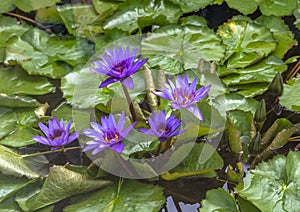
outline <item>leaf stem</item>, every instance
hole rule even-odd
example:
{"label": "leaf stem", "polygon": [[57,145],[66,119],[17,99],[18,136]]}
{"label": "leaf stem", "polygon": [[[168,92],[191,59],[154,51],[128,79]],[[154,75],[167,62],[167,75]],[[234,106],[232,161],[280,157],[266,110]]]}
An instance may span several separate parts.
{"label": "leaf stem", "polygon": [[55,150],[50,151],[40,152],[30,154],[22,155],[22,158],[28,157],[32,157],[36,156],[41,155],[49,154],[57,152],[64,152],[70,150],[80,149],[82,147],[80,146],[74,146],[76,147],[63,148]]}
{"label": "leaf stem", "polygon": [[3,14],[19,18],[25,20],[34,24],[40,27],[50,33],[53,33],[51,30],[38,22],[34,20],[24,16],[14,13],[8,12],[7,12],[3,13]]}
{"label": "leaf stem", "polygon": [[130,111],[132,118],[133,121],[137,121],[137,117],[133,106],[132,101],[129,94],[128,90],[126,86],[122,84],[122,86],[125,96],[127,100],[127,102],[129,106]]}

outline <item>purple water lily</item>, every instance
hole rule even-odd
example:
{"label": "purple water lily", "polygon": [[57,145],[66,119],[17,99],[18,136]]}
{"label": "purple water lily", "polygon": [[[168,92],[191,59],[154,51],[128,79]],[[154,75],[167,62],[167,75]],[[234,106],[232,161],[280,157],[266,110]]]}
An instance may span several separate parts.
{"label": "purple water lily", "polygon": [[65,127],[63,119],[59,121],[54,115],[53,119],[48,121],[48,127],[43,124],[43,123],[39,122],[38,124],[43,133],[47,136],[46,137],[42,136],[36,136],[32,137],[32,139],[40,143],[51,146],[51,150],[55,150],[64,146],[70,143],[79,137],[79,133],[77,132],[70,134],[70,129],[72,121],[72,119],[70,119],[66,126],[67,127]]}
{"label": "purple water lily", "polygon": [[162,89],[162,92],[152,92],[154,93],[158,96],[172,101],[171,107],[175,109],[181,109],[185,108],[194,114],[198,119],[203,120],[203,116],[200,110],[197,106],[196,103],[198,102],[205,97],[206,97],[211,86],[205,86],[201,88],[198,90],[196,90],[197,78],[194,79],[190,85],[189,86],[188,78],[186,74],[184,74],[183,80],[179,74],[175,81],[175,86],[172,81],[169,80],[169,84],[165,84],[165,88]]}
{"label": "purple water lily", "polygon": [[102,60],[95,61],[96,68],[94,68],[94,72],[105,75],[109,77],[99,85],[99,88],[102,88],[112,83],[120,81],[124,85],[132,90],[134,87],[133,81],[131,76],[137,71],[146,63],[148,59],[142,60],[142,57],[140,57],[136,60],[138,49],[136,48],[130,53],[129,47],[125,48],[120,47],[120,50],[114,45],[114,50],[106,49],[107,56],[101,55],[100,56]]}
{"label": "purple water lily", "polygon": [[148,122],[150,126],[150,129],[146,129],[144,128],[138,129],[143,133],[158,137],[159,142],[163,142],[165,141],[169,138],[173,137],[185,131],[183,130],[178,130],[178,129],[181,125],[182,122],[179,120],[173,115],[167,118],[166,116],[166,112],[165,111],[162,111],[158,112],[152,112],[152,118],[150,117],[148,118]]}
{"label": "purple water lily", "polygon": [[120,154],[122,153],[124,148],[124,144],[122,141],[133,128],[136,124],[136,122],[126,128],[124,128],[125,122],[125,114],[123,111],[122,113],[119,120],[117,124],[114,117],[111,113],[108,117],[101,117],[101,125],[92,121],[90,124],[93,129],[87,129],[83,130],[83,133],[87,136],[92,138],[93,140],[89,141],[86,143],[87,145],[84,151],[88,151],[89,150],[94,149],[92,153],[92,154],[96,154],[101,151],[109,147],[110,148],[116,152]]}

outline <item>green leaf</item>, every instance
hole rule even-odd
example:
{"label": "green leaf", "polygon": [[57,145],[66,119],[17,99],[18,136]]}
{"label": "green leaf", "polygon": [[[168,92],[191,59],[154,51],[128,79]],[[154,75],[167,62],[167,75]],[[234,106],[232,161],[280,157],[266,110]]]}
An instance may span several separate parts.
{"label": "green leaf", "polygon": [[18,8],[25,12],[28,12],[42,8],[48,7],[49,6],[53,6],[58,2],[60,2],[60,0],[42,0],[44,1],[36,0],[14,0],[16,1],[15,4]]}
{"label": "green leaf", "polygon": [[20,155],[5,147],[0,145],[0,171],[5,174],[8,175],[13,175],[17,177],[25,176],[28,178],[37,178],[43,176],[47,172],[47,168],[48,162],[44,156],[32,157],[23,158],[22,155]]}
{"label": "green leaf", "polygon": [[296,19],[296,22],[295,20],[294,24],[299,30],[300,28],[300,2],[298,1],[297,7],[294,11],[293,13]]}
{"label": "green leaf", "polygon": [[299,164],[300,160],[300,152],[289,152],[287,158],[281,155],[280,156],[276,156],[270,161],[261,163],[257,165],[255,169],[251,171],[251,174],[247,174],[246,178],[244,180],[244,188],[239,189],[238,192],[240,196],[250,201],[257,207],[262,211],[268,212],[275,211],[300,211],[300,202],[296,200],[300,198],[300,183],[298,175],[300,172]]}
{"label": "green leaf", "polygon": [[237,10],[243,14],[246,15],[251,14],[256,11],[261,0],[257,0],[251,1],[251,3],[250,4],[248,0],[226,0],[226,2],[230,8],[236,9]]}
{"label": "green leaf", "polygon": [[163,188],[149,184],[141,183],[137,181],[131,180],[127,181],[123,182],[119,188],[116,186],[111,186],[104,189],[84,196],[79,196],[72,198],[70,202],[71,204],[64,209],[65,212],[75,211],[86,212],[91,211],[118,212],[129,211],[127,212],[143,211],[152,212],[159,211],[165,202],[165,198],[163,194]]}
{"label": "green leaf", "polygon": [[284,84],[284,88],[282,96],[280,96],[280,104],[286,107],[287,109],[295,111],[300,111],[300,96],[299,92],[300,86],[300,82],[299,78],[295,78],[288,81],[288,84]]}
{"label": "green leaf", "polygon": [[80,108],[86,108],[93,107],[98,104],[102,103],[106,105],[109,100],[113,98],[113,92],[106,88],[100,89],[98,88],[99,84],[103,81],[104,76],[94,73],[91,69],[87,67],[77,72],[70,73],[62,78],[61,86],[61,90],[63,91],[65,97],[72,106],[77,106]]}
{"label": "green leaf", "polygon": [[39,134],[31,128],[22,126],[17,126],[11,133],[0,140],[0,144],[3,145],[11,147],[21,147],[36,143],[36,141],[32,140],[33,135],[34,136],[38,136]]}
{"label": "green leaf", "polygon": [[227,60],[227,68],[244,68],[253,64],[269,55],[276,47],[276,42],[273,37],[270,31],[265,27],[244,19],[244,18],[240,16],[234,18],[237,20],[231,20],[225,23],[218,28],[217,33],[223,40],[224,44],[227,46],[225,56],[225,60]]}
{"label": "green leaf", "polygon": [[187,1],[183,0],[169,0],[171,1],[175,4],[179,5],[183,12],[185,13],[189,12],[196,11],[205,7],[212,3],[215,0],[200,0],[202,1],[194,0]]}
{"label": "green leaf", "polygon": [[[171,170],[161,175],[162,178],[166,180],[174,180],[178,178],[196,175],[207,177],[211,177],[215,176],[214,169],[218,169],[223,167],[224,163],[221,157],[218,153],[215,148],[208,144],[204,143],[187,143],[179,147],[171,156],[169,162],[164,166],[167,166],[180,158],[180,159],[186,155],[185,159],[181,163]],[[193,147],[187,155],[186,153],[187,149],[191,149],[189,148]]]}
{"label": "green leaf", "polygon": [[79,173],[68,170],[61,166],[50,167],[50,171],[40,192],[33,196],[27,201],[25,206],[30,210],[25,211],[31,211],[42,208],[74,195],[83,193],[95,190],[106,186],[110,184],[110,181],[91,179]]}
{"label": "green leaf", "polygon": [[66,4],[62,6],[57,6],[56,9],[64,23],[69,33],[70,34],[79,37],[92,37],[103,32],[101,17],[101,16],[97,15],[92,5],[72,4]]}
{"label": "green leaf", "polygon": [[217,211],[220,212],[239,212],[238,206],[236,205],[235,200],[230,194],[221,188],[217,188],[219,189],[214,189],[207,191],[206,196],[206,197],[203,201],[202,199],[200,211],[207,212]]}
{"label": "green leaf", "polygon": [[35,107],[39,106],[39,103],[33,98],[28,96],[18,95],[8,95],[4,93],[0,93],[0,106],[10,107],[14,108],[29,107]]}
{"label": "green leaf", "polygon": [[12,109],[3,107],[0,107],[0,124],[1,122],[0,129],[0,139],[7,135],[8,134],[12,131],[13,131],[15,127],[15,123],[17,122],[17,115]]}
{"label": "green leaf", "polygon": [[295,45],[298,43],[294,38],[294,37],[293,33],[289,30],[289,28],[280,17],[270,16],[260,16],[260,17],[256,19],[256,22],[261,24],[268,28],[272,33],[274,38],[277,42],[277,46],[275,50],[275,51],[271,54],[280,58],[283,58],[284,56],[288,51],[290,49]]}
{"label": "green leaf", "polygon": [[35,16],[35,20],[42,23],[51,23],[49,24],[57,23],[61,23],[63,22],[59,14],[55,8],[56,7],[51,7],[47,8],[43,8],[38,10]]}
{"label": "green leaf", "polygon": [[207,27],[204,19],[200,17],[192,16],[190,17],[181,19],[181,25],[170,25],[164,26],[155,31],[155,33],[150,34],[142,40],[142,50],[143,54],[149,56],[149,62],[152,67],[158,66],[163,69],[166,74],[172,74],[172,75],[180,73],[185,69],[198,68],[199,62],[201,58],[208,61],[219,61],[223,57],[224,51],[224,47],[221,43],[220,39],[212,30]]}
{"label": "green leaf", "polygon": [[21,209],[16,202],[15,202],[13,197],[11,197],[0,204],[0,210],[4,212],[17,212],[22,211]]}
{"label": "green leaf", "polygon": [[279,118],[281,119],[277,119],[272,125],[264,134],[262,140],[263,143],[271,143],[274,138],[275,138],[277,134],[283,130],[292,128],[293,126],[293,125],[288,119],[284,118]]}
{"label": "green leaf", "polygon": [[288,120],[284,118],[281,118],[276,120],[263,136],[261,142],[265,149],[257,156],[255,157],[253,162],[251,163],[254,165],[263,160],[265,160],[272,156],[274,154],[274,150],[278,149],[285,145],[288,141],[289,138],[295,133],[296,129],[292,123]]}
{"label": "green leaf", "polygon": [[45,94],[50,92],[54,90],[54,86],[50,83],[48,81],[46,78],[37,76],[30,76],[20,68],[16,66],[17,67],[2,69],[0,71],[0,91],[9,95],[12,94],[19,94],[40,95]]}
{"label": "green leaf", "polygon": [[3,92],[9,95],[12,94],[20,94],[39,95],[48,93],[54,90],[54,86],[53,85],[49,83],[47,79],[43,77],[34,76],[30,76],[20,68],[17,66],[12,68],[2,69],[0,71],[0,92]]}
{"label": "green leaf", "polygon": [[1,28],[0,33],[0,62],[3,62],[5,58],[5,49],[7,42],[11,37],[16,36],[20,36],[25,32],[31,28],[25,24],[27,23],[22,23],[22,25],[17,24],[17,19],[3,16],[0,16],[0,24]]}
{"label": "green leaf", "polygon": [[231,123],[235,129],[239,131],[240,135],[241,145],[242,143],[243,155],[244,157],[248,158],[249,152],[248,147],[250,143],[256,132],[255,133],[255,129],[253,121],[253,114],[249,112],[245,112],[238,110],[234,110],[236,111],[230,111],[228,114],[228,118]]}
{"label": "green leaf", "polygon": [[229,90],[237,90],[241,94],[247,97],[252,97],[261,94],[266,91],[269,85],[277,73],[286,70],[287,66],[283,61],[278,58],[273,56],[270,56],[260,62],[243,69],[230,69],[223,66],[219,68],[218,72],[221,77],[222,82],[229,86]]}
{"label": "green leaf", "polygon": [[14,2],[15,4],[15,0],[7,0],[3,2],[1,2],[0,9],[0,13],[2,13],[14,10],[15,7]]}
{"label": "green leaf", "polygon": [[111,1],[99,0],[93,0],[93,2],[94,8],[99,15],[101,20],[103,20],[108,17],[112,15],[115,10],[117,10],[120,3],[121,2],[115,1],[116,2]]}
{"label": "green leaf", "polygon": [[291,15],[292,11],[296,8],[297,4],[297,0],[262,0],[262,1],[259,7],[262,14],[268,16],[272,15],[279,16],[284,16]]}
{"label": "green leaf", "polygon": [[35,179],[31,180],[29,180],[25,178],[16,178],[11,176],[7,176],[3,175],[0,172],[0,203],[4,200],[10,197],[20,190],[21,189],[25,187],[29,184],[36,180]]}
{"label": "green leaf", "polygon": [[259,104],[258,101],[253,98],[246,98],[243,96],[237,93],[229,93],[225,94],[225,101],[224,105],[226,106],[226,111],[235,110],[240,110],[246,112],[250,111],[253,115],[254,114]]}
{"label": "green leaf", "polygon": [[93,53],[93,46],[87,43],[89,42],[83,39],[67,38],[63,39],[57,36],[53,37],[42,31],[37,29],[32,29],[23,34],[22,38],[14,37],[9,40],[7,45],[5,63],[9,65],[17,62],[19,64],[30,74],[35,75],[42,75],[54,78],[58,78],[66,74],[72,68],[69,66],[74,66],[82,63],[86,63]]}
{"label": "green leaf", "polygon": [[177,6],[172,3],[168,1],[156,0],[146,0],[142,2],[138,3],[133,0],[128,0],[119,6],[118,10],[111,16],[107,19],[104,25],[104,30],[108,29],[117,28],[126,31],[132,32],[137,29],[147,26],[156,25],[164,25],[170,23],[176,23],[183,12]]}

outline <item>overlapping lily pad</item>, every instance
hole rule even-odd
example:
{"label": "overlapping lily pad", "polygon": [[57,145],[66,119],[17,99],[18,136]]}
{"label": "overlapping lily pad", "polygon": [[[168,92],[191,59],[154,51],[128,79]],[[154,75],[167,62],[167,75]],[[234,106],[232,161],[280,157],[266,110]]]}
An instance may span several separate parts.
{"label": "overlapping lily pad", "polygon": [[287,157],[281,155],[275,157],[267,163],[261,163],[253,170],[248,174],[244,180],[244,187],[238,190],[239,194],[240,195],[253,203],[258,208],[263,211],[270,212],[275,210],[280,211],[296,211],[300,210],[299,198],[300,190],[299,192],[300,184],[298,175],[300,171],[299,167],[300,157],[299,152],[290,152]]}
{"label": "overlapping lily pad", "polygon": [[[71,171],[65,168],[60,166],[50,168],[49,174],[46,179],[45,182],[39,192],[34,193],[28,197],[27,192],[25,192],[18,194],[17,200],[20,206],[25,211],[30,211],[39,209],[52,204],[66,198],[74,195],[91,191],[104,187],[112,183],[105,180],[91,179],[79,173]],[[36,186],[31,189],[36,189]]]}

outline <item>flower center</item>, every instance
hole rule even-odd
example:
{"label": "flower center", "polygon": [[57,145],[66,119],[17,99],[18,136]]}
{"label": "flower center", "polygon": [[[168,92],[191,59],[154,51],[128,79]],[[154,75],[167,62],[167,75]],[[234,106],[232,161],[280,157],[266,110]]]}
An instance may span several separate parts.
{"label": "flower center", "polygon": [[174,100],[178,105],[182,106],[186,106],[189,102],[191,100],[193,100],[194,96],[194,94],[190,92],[186,89],[176,89],[173,93]]}
{"label": "flower center", "polygon": [[126,61],[122,60],[124,61],[122,61],[113,67],[112,69],[122,74],[126,67]]}
{"label": "flower center", "polygon": [[51,137],[52,141],[53,139],[62,137],[62,131],[60,130],[54,130],[52,136]]}
{"label": "flower center", "polygon": [[117,134],[111,135],[107,134],[109,135],[106,135],[104,139],[106,142],[107,143],[109,144],[111,141],[111,140],[115,140],[115,142],[118,142],[119,138],[119,135]]}

